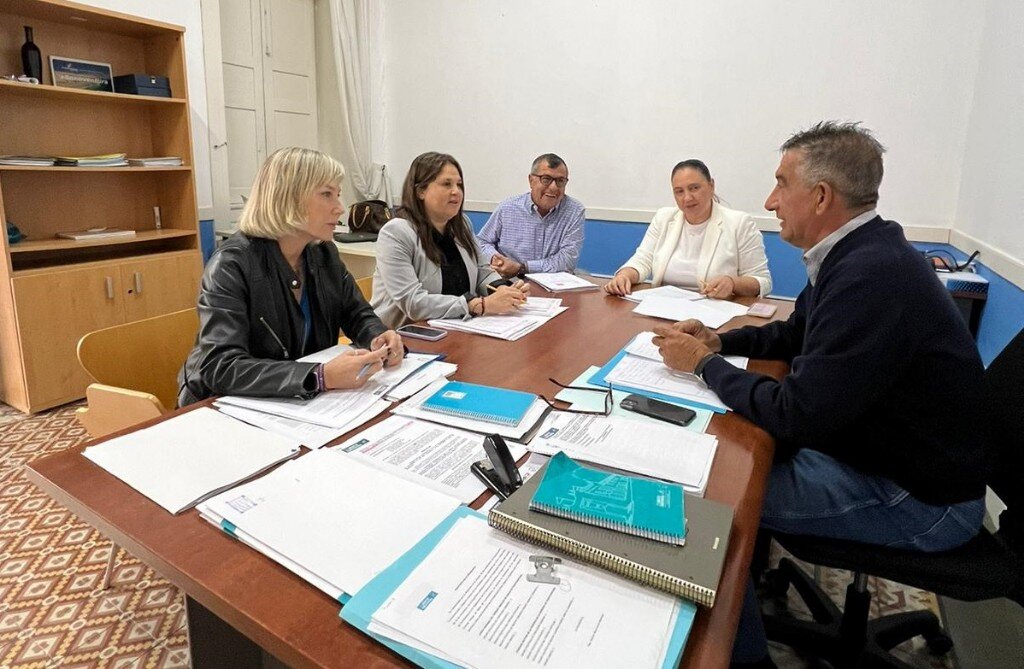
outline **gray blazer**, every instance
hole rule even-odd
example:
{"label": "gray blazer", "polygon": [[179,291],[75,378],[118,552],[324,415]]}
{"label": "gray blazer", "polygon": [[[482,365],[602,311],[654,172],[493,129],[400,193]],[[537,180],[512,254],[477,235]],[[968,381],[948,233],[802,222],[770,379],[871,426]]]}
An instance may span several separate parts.
{"label": "gray blazer", "polygon": [[[393,329],[410,322],[439,318],[471,318],[466,297],[441,294],[442,286],[441,268],[427,257],[411,223],[404,218],[394,218],[382,227],[376,243],[376,268],[374,273],[371,306],[387,327]],[[475,262],[464,248],[457,246],[467,269],[470,284],[482,296],[488,294],[487,284],[502,278],[489,267],[489,260],[484,258],[474,237],[479,260]]]}

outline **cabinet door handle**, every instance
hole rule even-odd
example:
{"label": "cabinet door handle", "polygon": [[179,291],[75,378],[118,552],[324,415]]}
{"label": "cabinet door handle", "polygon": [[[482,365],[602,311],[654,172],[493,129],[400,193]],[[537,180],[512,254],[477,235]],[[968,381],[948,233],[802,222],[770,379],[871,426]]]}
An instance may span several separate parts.
{"label": "cabinet door handle", "polygon": [[134,278],[135,294],[142,294],[143,290],[142,283],[142,277],[141,272],[134,272]]}
{"label": "cabinet door handle", "polygon": [[115,296],[114,295],[114,288],[113,281],[112,277],[108,276],[104,278],[105,280],[107,299],[113,300]]}

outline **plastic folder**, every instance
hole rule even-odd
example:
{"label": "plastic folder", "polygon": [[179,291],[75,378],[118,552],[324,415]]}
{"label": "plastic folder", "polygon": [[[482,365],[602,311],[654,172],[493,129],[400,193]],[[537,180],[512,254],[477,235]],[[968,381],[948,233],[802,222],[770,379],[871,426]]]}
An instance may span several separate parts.
{"label": "plastic folder", "polygon": [[[368,626],[373,614],[392,594],[439,542],[459,519],[471,515],[483,518],[481,514],[462,505],[404,555],[372,580],[345,604],[340,614],[342,619],[389,648],[420,666],[430,669],[457,669],[457,665],[368,631]],[[662,669],[670,669],[678,666],[697,608],[692,602],[680,601],[680,610]]]}
{"label": "plastic folder", "polygon": [[455,416],[512,426],[518,425],[536,399],[535,395],[523,392],[450,380],[422,404],[422,409]]}
{"label": "plastic folder", "polygon": [[[642,395],[681,406],[694,407],[722,414],[727,413],[724,409],[699,402],[647,390],[614,384],[613,389]],[[603,387],[607,387],[606,377],[618,363],[627,353],[624,347],[592,376],[586,382]]]}

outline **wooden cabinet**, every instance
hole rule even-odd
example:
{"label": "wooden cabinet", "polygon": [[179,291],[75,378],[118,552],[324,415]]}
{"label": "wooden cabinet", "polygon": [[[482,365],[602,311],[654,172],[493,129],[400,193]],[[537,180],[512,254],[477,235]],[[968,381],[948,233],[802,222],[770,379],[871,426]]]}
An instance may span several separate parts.
{"label": "wooden cabinet", "polygon": [[[12,245],[0,234],[0,400],[24,411],[36,411],[82,397],[90,380],[76,361],[77,339],[91,330],[194,306],[201,267],[184,50],[184,28],[60,0],[3,0],[0,6],[0,53],[0,73],[19,72],[23,26],[30,25],[47,64],[49,54],[110,64],[114,75],[141,73],[167,76],[173,97],[152,97],[54,87],[46,66],[41,86],[0,80],[0,155],[88,155],[125,152],[130,157],[181,156],[183,166],[150,168],[134,167],[84,168],[48,166],[0,166],[0,223],[13,222],[28,238]],[[77,241],[58,238],[57,233],[96,227],[115,227],[135,230],[135,236]],[[159,224],[153,208],[160,208]]]}

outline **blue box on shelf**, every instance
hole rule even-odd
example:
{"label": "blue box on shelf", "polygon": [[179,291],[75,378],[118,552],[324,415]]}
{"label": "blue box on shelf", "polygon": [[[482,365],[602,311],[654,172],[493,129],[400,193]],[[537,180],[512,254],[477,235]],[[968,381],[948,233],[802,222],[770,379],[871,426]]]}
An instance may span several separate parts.
{"label": "blue box on shelf", "polygon": [[171,94],[168,77],[144,74],[127,74],[113,77],[115,92],[122,93],[163,97],[171,97]]}

